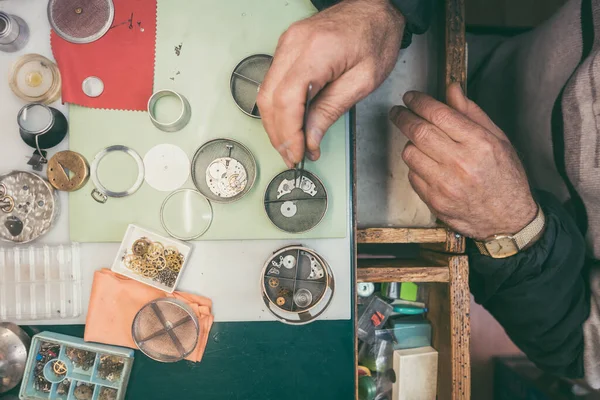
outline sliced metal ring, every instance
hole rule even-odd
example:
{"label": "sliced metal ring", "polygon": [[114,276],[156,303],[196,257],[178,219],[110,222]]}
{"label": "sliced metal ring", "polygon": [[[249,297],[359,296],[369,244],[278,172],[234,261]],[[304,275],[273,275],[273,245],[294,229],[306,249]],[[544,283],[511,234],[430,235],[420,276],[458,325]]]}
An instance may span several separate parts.
{"label": "sliced metal ring", "polygon": [[[144,181],[145,171],[143,161],[139,154],[129,147],[121,145],[114,145],[106,148],[96,155],[91,166],[91,178],[96,188],[92,192],[92,197],[97,201],[101,203],[105,203],[108,197],[117,198],[121,198],[129,196],[135,193],[140,188]],[[107,155],[114,152],[124,152],[133,158],[137,165],[138,169],[138,176],[134,184],[128,190],[120,192],[111,191],[104,186],[100,181],[98,174],[98,167],[101,160]]]}
{"label": "sliced metal ring", "polygon": [[[189,102],[183,95],[171,90],[161,90],[154,93],[149,100],[148,105],[148,113],[153,124],[159,129],[166,132],[175,132],[184,128],[189,122],[191,118],[191,107]],[[174,121],[168,122],[163,122],[158,120],[155,112],[155,108],[160,98],[167,97],[168,96],[175,97],[181,102],[181,111],[178,117]]]}

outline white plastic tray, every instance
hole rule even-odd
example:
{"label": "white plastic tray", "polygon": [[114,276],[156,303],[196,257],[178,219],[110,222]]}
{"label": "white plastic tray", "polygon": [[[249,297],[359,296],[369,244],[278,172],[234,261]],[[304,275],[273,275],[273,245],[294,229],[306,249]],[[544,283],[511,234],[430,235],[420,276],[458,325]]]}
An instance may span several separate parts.
{"label": "white plastic tray", "polygon": [[70,246],[53,246],[0,248],[0,320],[38,320],[51,320],[76,318],[82,314],[81,297],[82,284],[80,267],[79,244],[74,244]]}
{"label": "white plastic tray", "polygon": [[[165,237],[132,224],[130,224],[127,229],[123,240],[112,266],[112,271],[158,289],[172,294],[180,280],[192,250],[192,247],[182,242]],[[179,252],[184,257],[184,261],[173,287],[170,287],[135,273],[126,267],[124,263],[124,257],[132,253],[132,247],[135,241],[142,238],[146,238],[153,242],[160,242],[165,248],[172,247],[176,248]]]}

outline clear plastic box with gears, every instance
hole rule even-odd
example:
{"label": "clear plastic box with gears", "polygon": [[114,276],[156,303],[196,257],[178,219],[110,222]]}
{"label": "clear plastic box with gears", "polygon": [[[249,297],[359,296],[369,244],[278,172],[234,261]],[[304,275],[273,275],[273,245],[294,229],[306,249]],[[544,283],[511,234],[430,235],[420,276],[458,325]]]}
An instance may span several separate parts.
{"label": "clear plastic box with gears", "polygon": [[23,381],[19,395],[20,399],[81,400],[120,400],[124,399],[127,386],[134,358],[134,350],[113,346],[89,343],[80,338],[48,332],[43,332],[33,337],[26,365]]}

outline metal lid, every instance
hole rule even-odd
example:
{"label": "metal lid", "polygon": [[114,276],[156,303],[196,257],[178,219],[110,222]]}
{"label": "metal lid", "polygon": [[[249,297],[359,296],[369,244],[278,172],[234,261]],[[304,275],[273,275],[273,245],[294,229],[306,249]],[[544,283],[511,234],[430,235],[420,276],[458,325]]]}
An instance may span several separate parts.
{"label": "metal lid", "polygon": [[318,225],[325,215],[328,207],[328,198],[326,190],[323,184],[317,176],[307,171],[303,171],[301,178],[295,169],[291,169],[278,174],[269,184],[264,195],[264,207],[268,217],[279,229],[289,233],[301,233],[309,230]]}
{"label": "metal lid", "polygon": [[257,174],[257,168],[256,161],[252,153],[243,145],[236,141],[228,139],[217,139],[208,142],[201,146],[195,154],[192,163],[192,178],[197,189],[210,200],[219,203],[231,203],[240,199],[248,193],[254,185]]}
{"label": "metal lid", "polygon": [[81,44],[93,42],[97,40],[107,33],[111,26],[114,18],[114,6],[112,0],[50,0],[48,4],[48,18],[51,26],[58,36],[69,42]]}
{"label": "metal lid", "polygon": [[248,57],[243,60],[237,65],[232,73],[230,80],[230,89],[234,100],[239,109],[247,115],[256,118],[260,118],[260,114],[256,102],[259,89],[272,63],[273,57],[265,54],[257,54]]}
{"label": "metal lid", "polygon": [[199,323],[195,313],[188,305],[181,301],[171,298],[163,298],[149,302],[135,316],[132,327],[132,336],[135,343],[144,354],[157,361],[164,362],[176,362],[182,360],[193,352],[197,345],[200,332]]}
{"label": "metal lid", "polygon": [[28,54],[19,58],[13,65],[9,74],[9,85],[14,94],[20,98],[30,103],[38,103],[49,104],[59,99],[61,92],[61,76],[58,67],[50,60],[38,54]]}

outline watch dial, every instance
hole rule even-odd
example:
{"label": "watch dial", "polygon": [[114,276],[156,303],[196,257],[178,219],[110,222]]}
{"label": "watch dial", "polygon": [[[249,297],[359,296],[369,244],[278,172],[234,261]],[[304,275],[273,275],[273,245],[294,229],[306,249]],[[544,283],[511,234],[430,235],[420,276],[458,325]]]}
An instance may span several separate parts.
{"label": "watch dial", "polygon": [[490,241],[485,244],[486,248],[492,257],[497,258],[504,258],[512,256],[518,253],[518,248],[513,238],[508,236],[498,237]]}

